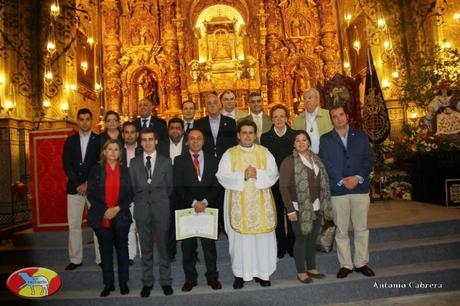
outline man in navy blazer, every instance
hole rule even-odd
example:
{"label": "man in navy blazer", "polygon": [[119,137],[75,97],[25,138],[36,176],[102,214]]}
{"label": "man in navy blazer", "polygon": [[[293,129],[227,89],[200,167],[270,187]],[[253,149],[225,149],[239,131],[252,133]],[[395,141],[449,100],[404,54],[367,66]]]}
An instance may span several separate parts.
{"label": "man in navy blazer", "polygon": [[[218,167],[217,158],[203,151],[204,135],[200,129],[195,127],[191,129],[188,135],[189,150],[176,158],[174,165],[174,187],[179,199],[176,204],[176,209],[181,209],[194,208],[197,213],[203,212],[208,207],[217,208],[217,199],[219,191],[219,185],[215,175]],[[183,267],[185,274],[185,282],[181,291],[187,292],[197,285],[196,257],[197,239],[193,237],[182,241],[183,263]],[[221,289],[221,285],[218,279],[218,274],[216,266],[217,255],[216,250],[215,241],[211,239],[200,238],[203,250],[206,267],[206,276],[208,285],[215,290]]]}
{"label": "man in navy blazer", "polygon": [[[349,127],[348,116],[343,106],[334,106],[329,111],[334,129],[321,137],[319,155],[325,166],[329,177],[334,221],[337,227],[335,239],[337,246],[338,257],[341,267],[337,274],[337,278],[343,278],[353,272],[353,268],[366,276],[375,276],[374,272],[368,267],[369,254],[368,249],[369,232],[367,226],[368,211],[370,202],[369,193],[369,176],[372,166],[372,153],[367,135],[360,130]],[[354,256],[352,260],[348,231],[350,216],[352,220],[354,231]]]}
{"label": "man in navy blazer", "polygon": [[99,161],[100,147],[100,142],[97,134],[91,133],[92,123],[92,114],[90,110],[86,108],[81,108],[77,114],[77,122],[79,129],[78,133],[68,137],[65,142],[63,150],[63,164],[66,175],[68,179],[67,184],[67,214],[69,230],[69,255],[70,263],[67,265],[66,270],[73,270],[82,265],[83,254],[82,235],[82,231],[81,226],[84,208],[86,201],[87,182],[90,171],[95,164]]}
{"label": "man in navy blazer", "polygon": [[152,102],[148,99],[144,99],[139,102],[138,111],[139,116],[134,122],[136,126],[138,132],[145,128],[151,128],[157,133],[159,141],[166,139],[167,135],[166,122],[162,119],[152,115],[154,111],[154,106]]}

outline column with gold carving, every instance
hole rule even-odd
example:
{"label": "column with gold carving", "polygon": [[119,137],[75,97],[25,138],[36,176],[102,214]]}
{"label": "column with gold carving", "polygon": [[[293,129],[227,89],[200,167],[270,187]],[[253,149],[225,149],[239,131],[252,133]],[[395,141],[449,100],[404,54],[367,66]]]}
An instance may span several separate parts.
{"label": "column with gold carving", "polygon": [[121,44],[119,38],[119,16],[120,18],[119,4],[119,0],[104,0],[102,3],[103,25],[103,46],[104,54],[103,61],[104,65],[105,99],[105,108],[119,112],[121,109],[121,67],[118,61],[121,55],[120,50]]}
{"label": "column with gold carving", "polygon": [[324,64],[323,69],[326,81],[330,79],[335,75],[336,71],[336,61],[338,57],[337,30],[334,21],[334,13],[332,3],[334,2],[331,0],[321,0],[323,1],[318,1],[319,5],[319,9],[321,26],[321,44],[324,49],[322,51],[320,55],[322,60]]}
{"label": "column with gold carving", "polygon": [[267,65],[268,71],[267,75],[268,91],[268,103],[278,103],[283,102],[283,84],[284,74],[282,70],[280,53],[283,46],[280,39],[282,26],[282,21],[280,13],[277,7],[276,0],[265,1],[265,10],[268,15],[266,23],[267,31],[267,40],[266,44],[267,56]]}
{"label": "column with gold carving", "polygon": [[181,11],[180,6],[177,6],[176,11],[176,17],[174,20],[176,26],[177,34],[178,52],[179,61],[181,86],[182,90],[181,94],[182,98],[186,99],[188,98],[187,73],[187,66],[185,58],[184,37],[184,23],[185,19],[182,15]]}
{"label": "column with gold carving", "polygon": [[175,14],[175,0],[160,0],[161,12],[161,42],[163,47],[162,56],[162,67],[164,95],[162,96],[167,99],[166,104],[167,108],[166,112],[170,114],[180,113],[181,107],[181,94],[180,90],[181,86],[180,79],[180,68],[178,44],[176,29],[176,25],[174,24]]}

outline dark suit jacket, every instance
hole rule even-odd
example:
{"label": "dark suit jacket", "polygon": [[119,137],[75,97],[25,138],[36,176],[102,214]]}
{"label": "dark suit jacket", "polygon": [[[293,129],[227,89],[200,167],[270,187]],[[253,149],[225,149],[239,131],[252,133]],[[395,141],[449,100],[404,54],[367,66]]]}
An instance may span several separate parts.
{"label": "dark suit jacket", "polygon": [[[156,148],[159,154],[160,153],[162,155],[170,158],[170,147],[171,141],[169,137],[165,140],[163,140],[159,142]],[[184,153],[187,147],[186,144],[186,137],[184,134],[182,143],[181,154],[183,154]]]}
{"label": "dark suit jacket", "polygon": [[190,153],[188,152],[176,157],[174,165],[174,187],[178,197],[175,209],[182,209],[191,208],[192,201],[196,200],[200,201],[204,199],[208,200],[208,207],[217,208],[218,206],[217,199],[219,192],[219,185],[215,175],[218,169],[218,163],[217,158],[205,152],[204,153],[204,167],[201,181],[198,180],[194,164]]}
{"label": "dark suit jacket", "polygon": [[[121,159],[121,164],[125,167],[127,167],[127,152],[125,147],[123,146],[122,150]],[[142,147],[138,144],[136,148],[135,149],[135,157],[139,156],[137,155],[142,155],[143,151]]]}
{"label": "dark suit jacket", "polygon": [[[157,133],[158,141],[163,140],[168,138],[167,127],[165,120],[161,119],[162,118],[154,117],[152,115],[150,122],[149,127],[156,131]],[[138,132],[141,130],[142,123],[141,118],[137,118],[134,122],[135,125]]]}
{"label": "dark suit jacket", "polygon": [[79,132],[66,139],[63,150],[63,166],[68,179],[67,184],[67,194],[77,194],[77,187],[88,180],[89,173],[94,165],[99,161],[100,155],[100,142],[97,134],[91,133],[86,152],[84,161],[82,161],[81,152],[80,139]]}
{"label": "dark suit jacket", "polygon": [[[343,144],[339,135],[335,129],[321,136],[319,155],[327,170],[330,182],[332,196],[338,196],[348,194],[360,194],[369,192],[369,176],[372,166],[372,153],[367,135],[360,130],[349,128],[347,143],[347,149]],[[357,185],[354,189],[349,190],[342,186],[337,185],[344,177],[358,175],[364,179],[363,183]]]}
{"label": "dark suit jacket", "polygon": [[209,116],[204,117],[200,119],[195,122],[195,126],[200,128],[204,132],[205,136],[205,143],[203,149],[206,152],[217,157],[218,162],[227,149],[236,145],[237,145],[236,129],[236,125],[235,120],[227,116],[221,115],[220,125],[217,138],[215,144],[209,120]]}
{"label": "dark suit jacket", "polygon": [[[87,220],[89,225],[93,228],[99,228],[106,210],[105,193],[105,183],[106,175],[105,166],[98,164],[92,168],[88,180],[87,198],[91,206],[88,212]],[[124,226],[132,224],[132,218],[129,207],[133,199],[133,191],[131,185],[129,170],[125,167],[122,166],[120,174],[120,190],[118,204],[120,210],[116,217],[115,216],[117,226]]]}

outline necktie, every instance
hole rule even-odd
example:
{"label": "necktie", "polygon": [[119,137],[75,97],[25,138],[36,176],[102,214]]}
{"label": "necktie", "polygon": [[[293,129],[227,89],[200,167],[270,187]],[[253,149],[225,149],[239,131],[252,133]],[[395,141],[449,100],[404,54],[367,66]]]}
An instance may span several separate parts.
{"label": "necktie", "polygon": [[197,175],[200,179],[201,176],[200,169],[200,164],[198,159],[199,155],[200,154],[193,154],[194,159],[193,161]]}
{"label": "necktie", "polygon": [[147,123],[148,119],[142,119],[142,128],[147,128]]}
{"label": "necktie", "polygon": [[191,128],[191,124],[189,121],[187,124],[186,131],[190,130]]}
{"label": "necktie", "polygon": [[148,175],[148,179],[152,178],[151,177],[151,167],[152,169],[151,159],[152,157],[151,156],[147,156],[146,159],[147,159],[146,164],[147,171]]}

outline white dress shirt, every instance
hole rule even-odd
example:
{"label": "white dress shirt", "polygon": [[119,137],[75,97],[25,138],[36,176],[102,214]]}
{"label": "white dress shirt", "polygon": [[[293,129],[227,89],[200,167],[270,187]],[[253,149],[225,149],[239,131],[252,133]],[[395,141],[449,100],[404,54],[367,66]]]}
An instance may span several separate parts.
{"label": "white dress shirt", "polygon": [[183,136],[177,144],[174,144],[174,142],[170,140],[169,152],[172,163],[174,166],[174,161],[175,157],[181,155],[182,153],[182,149],[183,141],[184,137]]}
{"label": "white dress shirt", "polygon": [[84,162],[88,145],[91,135],[91,131],[87,132],[85,132],[79,131],[80,141],[81,150],[82,162]]}
{"label": "white dress shirt", "polygon": [[317,122],[318,106],[313,113],[306,112],[306,130],[311,140],[311,144],[310,149],[313,153],[318,154],[319,152],[320,136],[318,127]]}
{"label": "white dress shirt", "polygon": [[154,172],[155,163],[157,154],[157,153],[156,149],[155,151],[149,154],[148,155],[145,151],[143,155],[145,169],[148,170],[146,164],[147,160],[147,156],[150,156],[151,158],[151,166],[149,178],[151,178]]}

